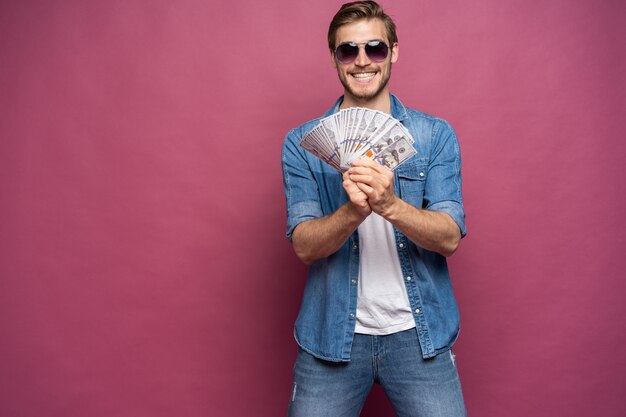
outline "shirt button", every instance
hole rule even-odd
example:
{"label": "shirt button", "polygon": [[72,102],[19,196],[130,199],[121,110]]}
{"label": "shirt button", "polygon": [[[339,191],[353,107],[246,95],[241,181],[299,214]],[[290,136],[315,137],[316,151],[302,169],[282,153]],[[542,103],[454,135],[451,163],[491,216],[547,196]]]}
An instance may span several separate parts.
{"label": "shirt button", "polygon": [[355,314],[354,313],[350,313],[350,318],[353,318],[351,319],[355,318]]}
{"label": "shirt button", "polygon": [[404,243],[400,243],[399,246],[400,248],[404,248],[405,244],[404,246]]}
{"label": "shirt button", "polygon": [[353,285],[356,284],[357,284],[357,280],[356,279],[352,279],[351,282]]}
{"label": "shirt button", "polygon": [[424,175],[424,172],[420,172],[419,175],[420,177],[424,177],[425,173]]}
{"label": "shirt button", "polygon": [[353,250],[357,251],[356,250],[358,249],[358,245],[356,244],[353,245]]}
{"label": "shirt button", "polygon": [[412,277],[411,276],[407,276],[406,279],[407,281],[411,281]]}
{"label": "shirt button", "polygon": [[419,314],[420,313],[420,309],[418,308],[416,308],[415,311],[415,313]]}

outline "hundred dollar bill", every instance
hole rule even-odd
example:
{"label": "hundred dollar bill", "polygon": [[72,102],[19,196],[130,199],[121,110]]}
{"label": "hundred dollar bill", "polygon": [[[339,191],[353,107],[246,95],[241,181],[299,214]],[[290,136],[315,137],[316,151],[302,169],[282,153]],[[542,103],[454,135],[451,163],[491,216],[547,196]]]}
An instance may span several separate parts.
{"label": "hundred dollar bill", "polygon": [[351,164],[359,158],[366,157],[374,160],[393,170],[416,153],[413,144],[414,140],[408,130],[397,120],[385,113],[371,109],[361,108],[349,108],[335,113],[320,120],[316,126],[304,135],[300,143],[303,148],[320,159],[342,172],[350,168]]}

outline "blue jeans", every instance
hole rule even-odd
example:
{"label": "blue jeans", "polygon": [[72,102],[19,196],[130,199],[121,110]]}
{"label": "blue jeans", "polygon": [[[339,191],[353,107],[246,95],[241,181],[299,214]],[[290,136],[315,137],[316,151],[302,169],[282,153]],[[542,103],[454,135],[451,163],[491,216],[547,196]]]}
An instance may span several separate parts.
{"label": "blue jeans", "polygon": [[300,348],[294,370],[294,380],[289,406],[289,417],[358,417],[367,396],[374,382],[379,383],[392,403],[398,417],[464,417],[466,413],[459,379],[453,355],[451,350],[429,359],[423,359],[415,328],[385,336],[374,336],[355,334],[350,362],[330,362],[318,359]]}

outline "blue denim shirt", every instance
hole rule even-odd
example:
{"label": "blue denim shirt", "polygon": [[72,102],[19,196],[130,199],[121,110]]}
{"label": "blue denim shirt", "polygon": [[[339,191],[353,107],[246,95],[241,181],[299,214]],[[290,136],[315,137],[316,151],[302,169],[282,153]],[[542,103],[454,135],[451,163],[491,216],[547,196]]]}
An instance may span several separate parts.
{"label": "blue denim shirt", "polygon": [[[355,327],[357,302],[357,286],[359,274],[359,231],[355,231],[337,252],[312,264],[309,269],[301,307],[295,326],[295,339],[301,348],[319,358],[332,361],[349,361]],[[466,232],[461,187],[461,162],[458,142],[452,127],[445,121],[405,107],[395,96],[391,94],[391,114],[408,128],[414,139],[417,154],[394,171],[394,189],[398,196],[415,207],[448,213],[458,225],[463,237]],[[454,298],[445,256],[419,247],[394,228],[398,255],[424,358],[432,357],[450,348],[456,339],[459,331],[459,312]],[[349,200],[342,186],[342,174],[299,146],[302,135],[317,125],[319,118],[308,122],[290,131],[285,138],[282,155],[282,167],[287,206],[287,236],[290,240],[295,228],[299,223],[331,214]],[[342,97],[322,118],[338,111]]]}

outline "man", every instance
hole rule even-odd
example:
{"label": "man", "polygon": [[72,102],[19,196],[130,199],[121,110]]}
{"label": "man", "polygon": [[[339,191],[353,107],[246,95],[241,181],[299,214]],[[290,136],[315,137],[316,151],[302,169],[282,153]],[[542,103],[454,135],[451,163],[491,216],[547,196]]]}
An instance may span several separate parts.
{"label": "man", "polygon": [[445,258],[455,252],[465,231],[461,186],[459,146],[455,134],[447,122],[407,108],[388,89],[392,65],[398,60],[399,52],[394,23],[374,1],[361,1],[343,5],[330,24],[328,39],[332,59],[345,93],[324,116],[349,107],[364,107],[388,113],[402,122],[414,138],[417,154],[393,171],[369,159],[358,159],[344,175],[298,146],[302,136],[318,124],[317,118],[289,132],[284,143],[282,161],[288,216],[287,234],[298,257],[310,266],[301,309],[296,322],[295,335],[299,348],[288,414],[295,417],[333,416],[358,416],[373,382],[381,384],[399,416],[464,416],[465,410],[460,384],[451,348],[459,332],[459,318]]}

